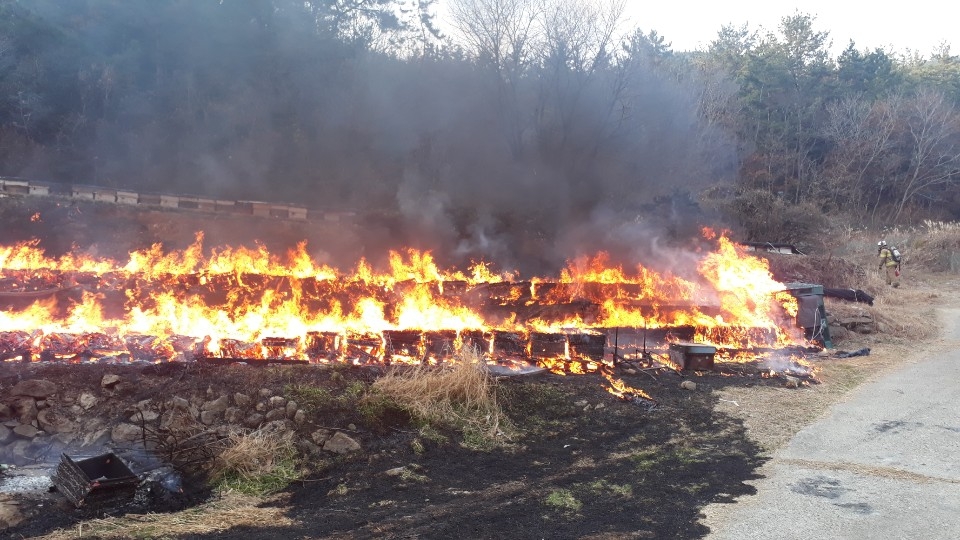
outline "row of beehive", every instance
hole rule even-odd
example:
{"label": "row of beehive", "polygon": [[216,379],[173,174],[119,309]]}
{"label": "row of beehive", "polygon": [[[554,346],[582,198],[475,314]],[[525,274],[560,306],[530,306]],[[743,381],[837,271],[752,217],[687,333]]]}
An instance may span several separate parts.
{"label": "row of beehive", "polygon": [[313,210],[297,205],[273,203],[258,201],[225,200],[198,196],[145,193],[140,193],[128,190],[73,184],[58,184],[19,179],[0,178],[0,192],[4,195],[59,196],[77,200],[106,202],[119,204],[138,205],[209,212],[221,212],[284,219],[307,220],[342,221],[350,218],[353,214],[345,212],[329,212]]}

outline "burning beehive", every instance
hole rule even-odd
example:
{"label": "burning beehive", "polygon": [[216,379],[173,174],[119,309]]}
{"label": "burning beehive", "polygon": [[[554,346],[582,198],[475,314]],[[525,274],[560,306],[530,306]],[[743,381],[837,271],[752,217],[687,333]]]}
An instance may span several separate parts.
{"label": "burning beehive", "polygon": [[302,244],[283,259],[262,249],[222,249],[203,254],[202,235],[184,252],[164,253],[160,246],[131,253],[128,262],[76,256],[49,258],[31,242],[0,250],[0,359],[30,361],[162,361],[208,359],[260,362],[438,363],[465,347],[475,349],[492,362],[524,359],[561,372],[582,372],[627,350],[665,349],[672,343],[683,341],[737,349],[803,345],[803,331],[794,325],[797,301],[784,285],[773,280],[764,261],[746,254],[723,236],[715,238],[715,250],[701,254],[695,276],[685,277],[653,271],[640,265],[633,272],[611,265],[605,255],[574,260],[555,278],[519,279],[511,273],[498,274],[481,262],[466,272],[440,270],[430,254],[411,250],[391,253],[389,272],[376,272],[363,260],[349,273],[313,263]]}
{"label": "burning beehive", "polygon": [[671,343],[669,346],[669,355],[672,362],[683,370],[712,370],[714,367],[714,362],[717,348],[710,345],[691,343]]}

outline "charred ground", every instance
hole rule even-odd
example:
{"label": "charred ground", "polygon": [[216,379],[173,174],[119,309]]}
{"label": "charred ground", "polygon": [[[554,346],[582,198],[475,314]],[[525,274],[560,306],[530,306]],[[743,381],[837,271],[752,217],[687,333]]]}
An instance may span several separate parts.
{"label": "charred ground", "polygon": [[[263,505],[278,505],[294,525],[235,528],[207,536],[185,534],[185,538],[275,538],[282,537],[377,538],[584,538],[697,538],[708,532],[699,522],[701,508],[707,503],[728,500],[753,492],[747,483],[764,460],[760,448],[747,437],[741,421],[715,411],[715,391],[729,385],[783,385],[781,380],[707,375],[687,377],[674,373],[624,375],[625,381],[645,390],[657,403],[623,401],[605,391],[601,377],[542,374],[500,378],[496,392],[509,421],[511,437],[498,447],[486,448],[455,430],[425,429],[400,412],[387,407],[370,414],[352,398],[381,374],[378,368],[296,366],[279,367],[168,365],[156,366],[6,365],[1,378],[4,388],[21,379],[40,378],[57,382],[66,400],[98,386],[104,374],[118,374],[123,382],[101,401],[99,415],[120,418],[142,400],[162,400],[173,394],[190,400],[222,393],[261,391],[300,400],[308,415],[296,433],[306,441],[315,429],[341,429],[362,444],[361,451],[334,457],[304,446],[301,460],[305,476]],[[34,507],[22,524],[5,532],[13,538],[42,536],[57,529],[69,529],[95,514],[76,510],[52,494],[42,507]],[[178,501],[182,509],[222,495],[205,489],[200,476],[186,476],[187,494]],[[684,378],[698,383],[694,392],[679,387]],[[132,511],[160,511],[178,508],[147,508]],[[311,403],[306,394],[325,397]]]}
{"label": "charred ground", "polygon": [[[432,424],[429,429],[396,407],[364,408],[358,399],[384,368],[337,366],[210,366],[195,364],[127,365],[0,364],[0,397],[21,380],[46,379],[58,384],[57,398],[47,405],[71,408],[82,391],[98,394],[100,401],[92,411],[108,425],[129,417],[138,402],[164,403],[175,395],[195,404],[236,393],[277,396],[298,402],[306,417],[294,430],[299,441],[298,464],[304,475],[272,497],[262,497],[258,507],[275,509],[284,522],[265,520],[204,534],[167,527],[160,536],[184,538],[547,538],[699,538],[709,531],[700,521],[703,506],[754,492],[750,484],[768,454],[749,436],[741,419],[717,410],[721,391],[732,388],[784,388],[784,379],[730,374],[622,371],[615,374],[625,382],[648,393],[655,402],[625,400],[609,394],[600,375],[560,376],[547,373],[499,378],[495,392],[509,422],[509,435],[497,446],[474,440],[459,430]],[[255,223],[170,211],[147,212],[91,203],[78,209],[55,202],[17,200],[3,201],[4,243],[37,238],[52,255],[75,249],[113,256],[158,242],[170,249],[184,248],[202,230],[213,243],[246,244],[255,236],[271,247],[284,248],[303,238],[341,254],[352,249],[352,231],[265,220]],[[19,504],[24,520],[2,532],[10,538],[62,537],[98,512],[75,510],[54,493]],[[185,471],[185,494],[166,504],[98,513],[194,511],[226,495]],[[343,431],[362,445],[358,452],[335,456],[308,444],[316,430]],[[119,375],[121,383],[103,388],[103,375]],[[50,448],[38,461],[56,459],[58,449]],[[683,380],[696,382],[695,391],[680,387]],[[802,270],[793,269],[787,279],[803,278]],[[811,392],[811,387],[804,385],[788,392]],[[98,534],[95,528],[85,527],[84,536]]]}

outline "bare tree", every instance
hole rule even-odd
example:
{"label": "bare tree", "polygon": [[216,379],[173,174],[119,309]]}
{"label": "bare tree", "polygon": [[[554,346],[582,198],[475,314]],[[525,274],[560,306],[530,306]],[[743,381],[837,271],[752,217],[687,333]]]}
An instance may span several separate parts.
{"label": "bare tree", "polygon": [[898,186],[900,193],[895,219],[899,218],[908,203],[923,195],[929,190],[955,184],[960,180],[960,115],[956,109],[939,92],[928,90],[921,90],[911,99],[907,101],[904,111],[906,124],[904,137],[905,154],[909,162],[905,173],[898,178]]}
{"label": "bare tree", "polygon": [[827,198],[835,203],[835,207],[856,208],[862,215],[867,209],[866,197],[870,191],[881,195],[884,188],[884,181],[888,174],[882,165],[883,157],[893,150],[895,142],[893,136],[896,126],[896,113],[900,99],[896,96],[884,101],[871,103],[859,96],[852,96],[827,105],[827,114],[823,128],[823,135],[835,146],[824,168],[824,184]]}
{"label": "bare tree", "polygon": [[531,44],[539,38],[537,22],[543,11],[543,4],[541,0],[452,0],[450,7],[450,12],[460,40],[470,52],[482,61],[489,63],[502,77],[508,79],[518,74],[531,60],[534,49]]}
{"label": "bare tree", "polygon": [[538,129],[542,141],[545,137],[554,140],[559,151],[565,154],[567,144],[573,134],[575,122],[587,120],[580,117],[586,110],[592,125],[580,127],[590,130],[590,135],[584,139],[592,142],[586,146],[593,154],[611,126],[609,121],[624,88],[622,73],[611,78],[609,69],[615,53],[612,45],[623,16],[624,0],[613,0],[600,4],[551,0],[541,20],[543,41],[539,60]]}

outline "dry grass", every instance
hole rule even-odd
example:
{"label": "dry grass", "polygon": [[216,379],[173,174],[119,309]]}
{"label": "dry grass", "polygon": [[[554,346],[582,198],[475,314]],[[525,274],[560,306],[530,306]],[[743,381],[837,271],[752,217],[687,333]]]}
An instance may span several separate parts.
{"label": "dry grass", "polygon": [[960,223],[952,222],[939,222],[927,221],[921,226],[906,228],[896,228],[885,231],[884,237],[892,244],[900,248],[904,255],[904,267],[919,271],[941,272],[948,271],[960,271]]}
{"label": "dry grass", "polygon": [[293,521],[285,516],[283,508],[264,505],[264,499],[231,493],[215,501],[182,512],[167,514],[150,513],[146,514],[129,514],[124,516],[86,521],[79,524],[74,528],[58,530],[37,539],[42,540],[64,540],[80,538],[175,538],[190,535],[208,535],[218,533],[234,527],[280,527],[294,525]]}
{"label": "dry grass", "polygon": [[214,480],[223,488],[235,490],[251,495],[259,495],[269,493],[282,488],[299,476],[296,466],[296,448],[291,438],[280,433],[261,429],[256,431],[231,434],[225,441],[225,447],[216,458],[211,475]]}
{"label": "dry grass", "polygon": [[478,352],[470,350],[461,352],[451,366],[439,368],[427,366],[395,369],[373,383],[372,388],[375,395],[386,396],[414,417],[429,423],[452,425],[491,440],[502,437],[505,417],[496,397],[494,380],[484,367],[484,363]]}

